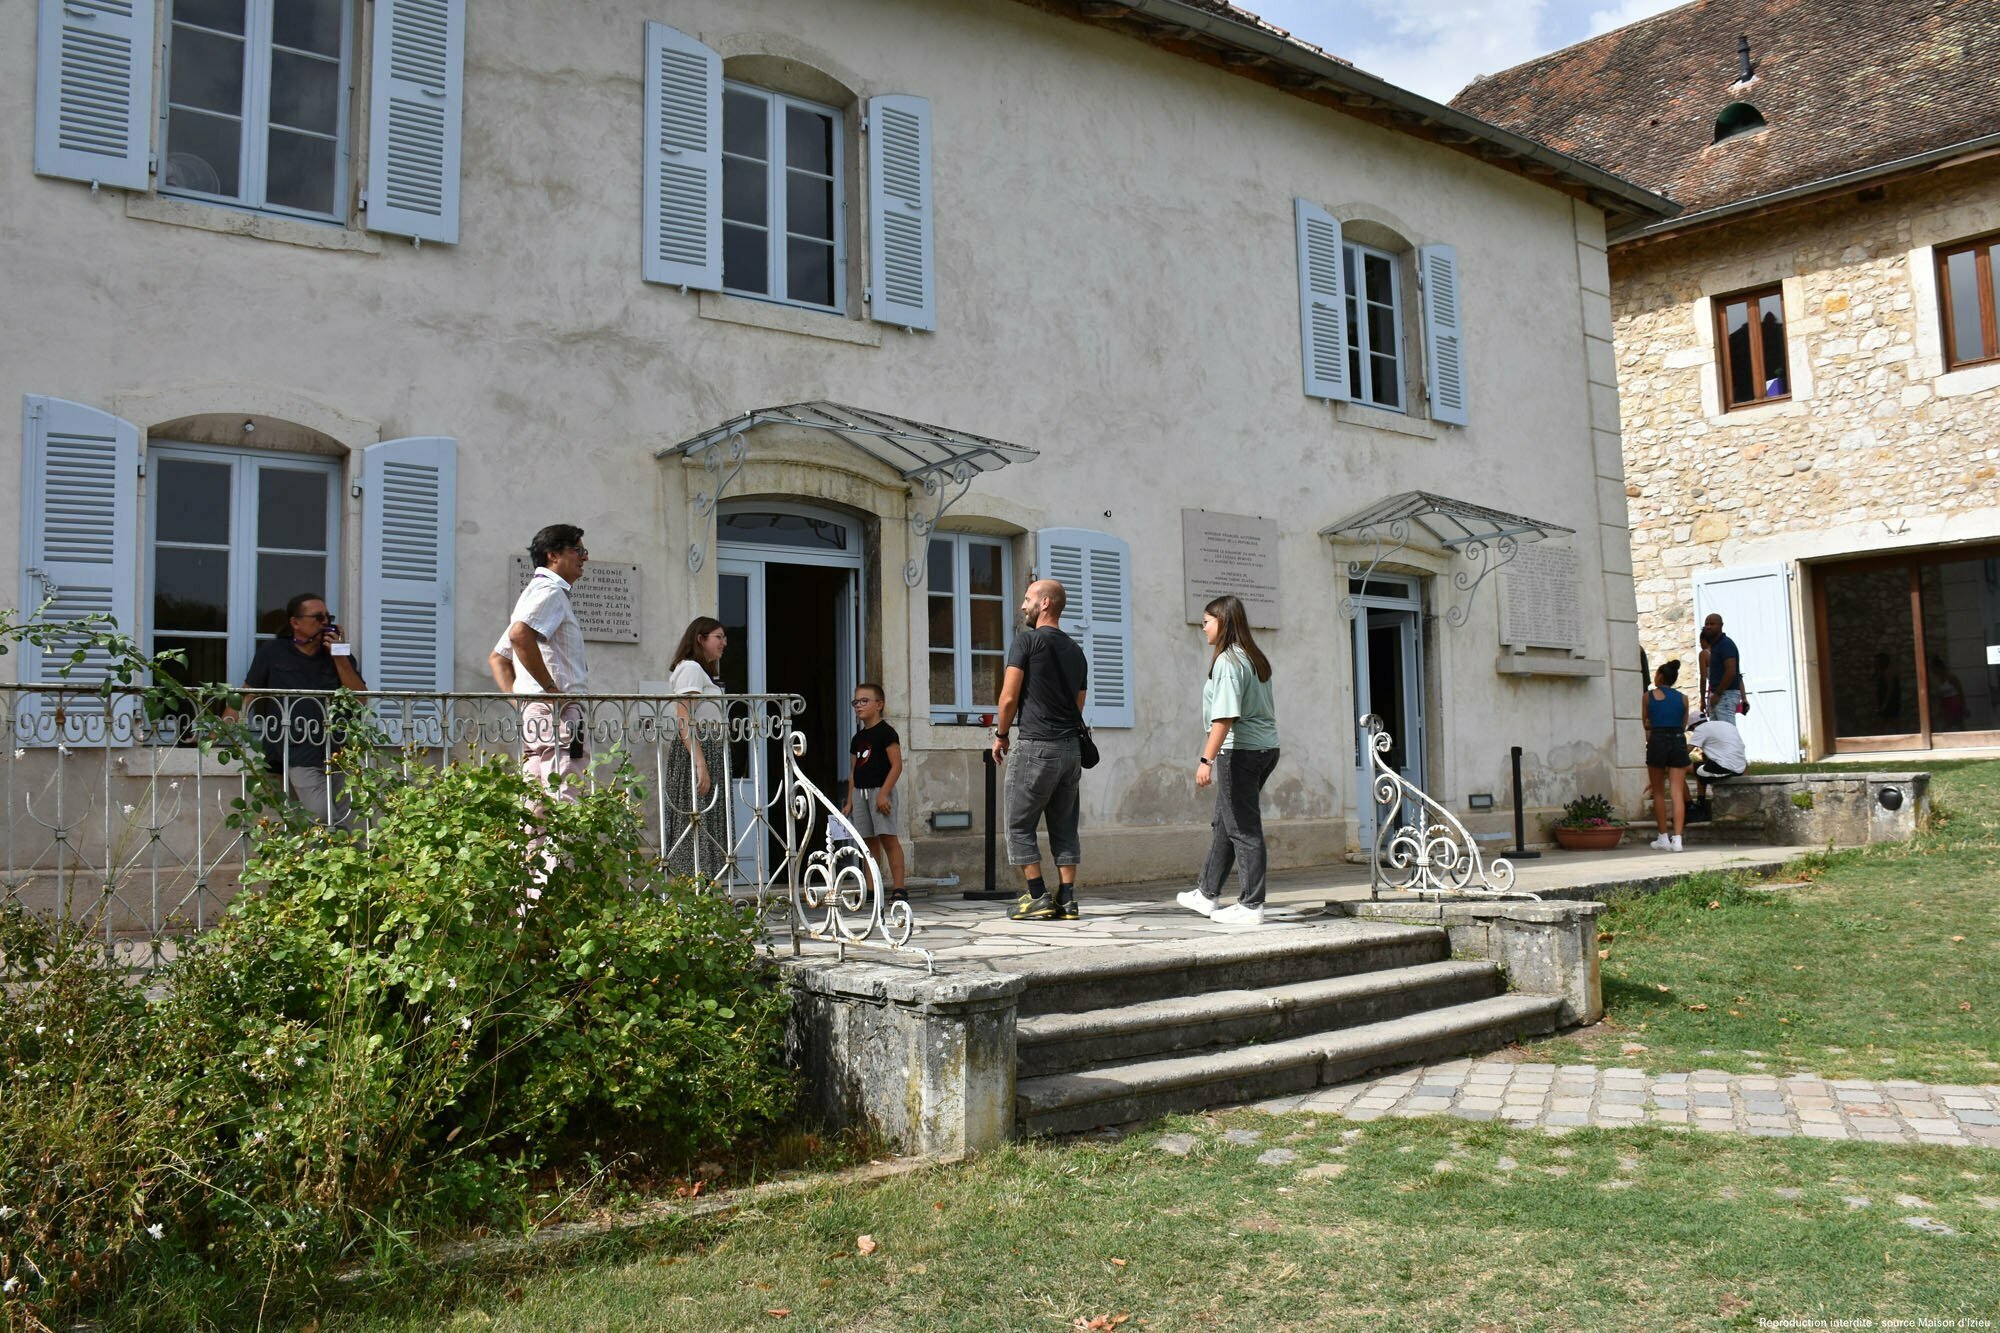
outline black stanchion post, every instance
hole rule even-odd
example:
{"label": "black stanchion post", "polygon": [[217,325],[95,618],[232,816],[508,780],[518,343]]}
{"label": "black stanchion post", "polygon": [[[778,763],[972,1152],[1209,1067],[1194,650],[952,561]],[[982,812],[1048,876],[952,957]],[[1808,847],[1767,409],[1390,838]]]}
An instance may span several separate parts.
{"label": "black stanchion post", "polygon": [[995,901],[1011,899],[1014,895],[999,888],[996,877],[998,836],[997,766],[989,749],[982,754],[984,769],[984,889],[964,891],[963,900],[974,901]]}
{"label": "black stanchion post", "polygon": [[1515,835],[1514,846],[1505,854],[1511,859],[1538,859],[1541,853],[1526,849],[1524,836],[1525,830],[1525,819],[1523,789],[1521,771],[1522,747],[1515,745],[1510,748]]}

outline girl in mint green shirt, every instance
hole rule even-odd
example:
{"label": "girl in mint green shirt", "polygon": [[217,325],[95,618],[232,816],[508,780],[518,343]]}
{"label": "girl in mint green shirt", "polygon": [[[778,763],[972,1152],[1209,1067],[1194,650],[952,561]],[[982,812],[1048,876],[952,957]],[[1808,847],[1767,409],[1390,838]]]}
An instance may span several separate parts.
{"label": "girl in mint green shirt", "polygon": [[[1202,721],[1206,732],[1194,775],[1197,788],[1215,787],[1216,800],[1211,847],[1197,886],[1176,896],[1182,905],[1221,924],[1260,925],[1263,919],[1266,884],[1267,852],[1261,813],[1261,793],[1280,756],[1269,661],[1256,644],[1241,600],[1228,594],[1207,604],[1201,627],[1213,651],[1202,694]],[[1222,887],[1233,866],[1239,875],[1239,900],[1226,908],[1218,906]]]}

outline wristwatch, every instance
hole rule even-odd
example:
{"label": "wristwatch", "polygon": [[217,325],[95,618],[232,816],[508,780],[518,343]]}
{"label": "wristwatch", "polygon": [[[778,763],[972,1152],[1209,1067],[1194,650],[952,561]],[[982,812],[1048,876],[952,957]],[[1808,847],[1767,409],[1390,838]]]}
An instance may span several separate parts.
{"label": "wristwatch", "polygon": [[1213,765],[1213,760],[1206,756],[1202,756],[1198,758],[1198,765]]}

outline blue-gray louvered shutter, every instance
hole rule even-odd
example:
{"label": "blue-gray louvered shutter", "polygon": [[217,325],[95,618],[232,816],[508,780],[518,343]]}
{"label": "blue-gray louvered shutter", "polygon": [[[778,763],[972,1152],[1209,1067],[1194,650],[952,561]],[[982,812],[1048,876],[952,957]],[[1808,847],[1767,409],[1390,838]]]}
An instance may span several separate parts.
{"label": "blue-gray louvered shutter", "polygon": [[722,283],[721,205],[722,63],[719,53],[688,34],[659,22],[645,24],[644,135],[642,158],[642,279],[704,290],[720,290]]}
{"label": "blue-gray louvered shutter", "polygon": [[872,319],[913,329],[936,330],[933,196],[931,161],[932,121],[929,100],[904,94],[872,97],[868,104],[869,305]]}
{"label": "blue-gray louvered shutter", "polygon": [[149,189],[149,165],[155,0],[40,0],[37,46],[34,169],[39,174],[137,190]]}
{"label": "blue-gray louvered shutter", "polygon": [[[445,437],[413,437],[378,443],[364,450],[362,465],[362,623],[357,643],[368,684],[377,691],[450,692],[454,678],[456,440]],[[424,740],[423,728],[412,734],[405,726],[412,718],[434,719],[438,710],[428,705],[409,708],[386,707],[380,712],[393,740]]]}
{"label": "blue-gray louvered shutter", "polygon": [[376,0],[372,56],[366,221],[371,231],[448,243],[458,241],[466,0]]}
{"label": "blue-gray louvered shutter", "polygon": [[1422,299],[1426,362],[1426,381],[1432,420],[1465,426],[1469,420],[1463,343],[1459,273],[1455,247],[1444,244],[1419,247],[1419,282]]}
{"label": "blue-gray louvered shutter", "polygon": [[[138,634],[138,496],[139,432],[135,425],[97,409],[53,397],[27,396],[23,418],[22,559],[21,609],[53,624],[95,615],[110,616],[122,634]],[[70,694],[26,696],[17,715],[17,744],[129,744],[137,711],[131,700],[107,710],[104,698]],[[22,682],[68,681],[85,692],[109,680],[114,663],[102,650],[89,651],[81,663],[72,662],[72,648],[23,646],[20,669]]]}
{"label": "blue-gray louvered shutter", "polygon": [[1060,627],[1082,646],[1090,668],[1084,719],[1090,727],[1127,728],[1135,726],[1132,637],[1133,633],[1129,543],[1111,534],[1084,529],[1050,528],[1037,533],[1037,576],[1061,581],[1068,596]]}
{"label": "blue-gray louvered shutter", "polygon": [[1304,383],[1305,395],[1329,399],[1349,399],[1345,297],[1343,281],[1341,224],[1329,212],[1303,199],[1295,199]]}

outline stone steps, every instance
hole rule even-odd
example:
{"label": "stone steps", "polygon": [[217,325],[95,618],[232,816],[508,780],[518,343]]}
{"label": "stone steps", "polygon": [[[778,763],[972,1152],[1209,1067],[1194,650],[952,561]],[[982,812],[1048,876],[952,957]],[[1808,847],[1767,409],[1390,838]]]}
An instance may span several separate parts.
{"label": "stone steps", "polygon": [[1254,1100],[1349,1080],[1375,1070],[1492,1048],[1523,1037],[1556,1030],[1562,1001],[1556,996],[1503,994],[1394,1018],[1264,1043],[1215,1048],[1195,1053],[1098,1065],[1085,1070],[1018,1079],[1016,1090],[1017,1122],[1029,1134],[1074,1132],[1223,1103]]}
{"label": "stone steps", "polygon": [[1489,961],[1441,961],[1252,989],[1219,989],[1072,1013],[1044,1014],[1017,1020],[1016,1038],[1019,1078],[1036,1078],[1116,1061],[1129,1061],[1213,1047],[1268,1042],[1383,1020],[1501,994],[1505,984],[1498,968]]}
{"label": "stone steps", "polygon": [[1347,923],[1342,928],[1269,926],[1230,932],[1218,928],[1214,934],[1176,944],[1135,948],[1081,950],[1033,968],[1017,1011],[1022,1019],[1054,1014],[1064,1015],[1227,990],[1249,990],[1442,961],[1449,952],[1444,932],[1429,926]]}
{"label": "stone steps", "polygon": [[[1685,823],[1683,831],[1683,844],[1712,845],[1764,845],[1770,842],[1768,831],[1762,819],[1739,816],[1719,815],[1711,820]],[[1643,847],[1659,835],[1658,822],[1651,818],[1630,820],[1622,845]]]}

